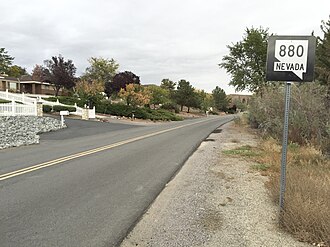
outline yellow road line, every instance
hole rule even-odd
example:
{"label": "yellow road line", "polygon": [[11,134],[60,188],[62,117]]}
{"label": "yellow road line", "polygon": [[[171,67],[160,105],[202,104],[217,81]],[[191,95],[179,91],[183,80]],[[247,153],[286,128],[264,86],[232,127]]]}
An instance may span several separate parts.
{"label": "yellow road line", "polygon": [[42,163],[21,169],[7,173],[3,174],[0,174],[0,181],[28,173],[44,168],[56,165],[60,163],[78,158],[106,150],[110,149],[130,143],[147,138],[157,135],[161,134],[178,129],[186,127],[192,125],[204,122],[209,120],[203,120],[201,121],[200,121],[184,125],[175,127],[168,129],[152,133],[137,137],[111,144],[100,147],[85,151],[70,155]]}

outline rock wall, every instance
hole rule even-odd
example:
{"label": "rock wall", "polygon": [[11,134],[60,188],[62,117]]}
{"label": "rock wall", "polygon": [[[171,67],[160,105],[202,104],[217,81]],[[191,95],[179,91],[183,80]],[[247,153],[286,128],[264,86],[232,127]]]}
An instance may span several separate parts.
{"label": "rock wall", "polygon": [[49,117],[23,116],[2,116],[0,119],[0,149],[19,146],[39,143],[39,138],[38,133],[47,132],[57,130],[62,128],[59,120]]}

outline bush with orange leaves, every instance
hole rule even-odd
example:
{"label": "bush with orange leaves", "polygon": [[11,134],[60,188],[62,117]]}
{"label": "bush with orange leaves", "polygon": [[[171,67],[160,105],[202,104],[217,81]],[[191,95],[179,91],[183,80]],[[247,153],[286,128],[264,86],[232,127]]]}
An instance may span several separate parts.
{"label": "bush with orange leaves", "polygon": [[125,89],[121,89],[118,95],[121,98],[126,101],[127,105],[130,105],[134,107],[147,105],[148,104],[150,103],[151,95],[149,91],[145,88],[138,84],[128,84]]}

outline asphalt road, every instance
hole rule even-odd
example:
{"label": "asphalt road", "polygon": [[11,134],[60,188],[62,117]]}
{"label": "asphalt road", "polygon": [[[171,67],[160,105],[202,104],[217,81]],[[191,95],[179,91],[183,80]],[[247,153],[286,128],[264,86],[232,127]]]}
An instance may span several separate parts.
{"label": "asphalt road", "polygon": [[143,126],[124,124],[116,124],[75,120],[67,120],[68,129],[41,135],[41,143],[36,145],[0,150],[0,247],[15,246],[118,246],[122,240],[167,183],[201,142],[213,131],[224,123],[232,120],[234,116],[213,117],[176,122]]}

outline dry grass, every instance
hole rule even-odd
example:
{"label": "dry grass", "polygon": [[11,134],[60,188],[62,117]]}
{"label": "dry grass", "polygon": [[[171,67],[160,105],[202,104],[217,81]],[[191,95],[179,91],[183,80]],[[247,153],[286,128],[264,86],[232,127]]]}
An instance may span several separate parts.
{"label": "dry grass", "polygon": [[[301,146],[294,143],[288,144],[287,163],[287,168],[285,200],[285,207],[282,227],[301,241],[318,244],[318,246],[325,246],[330,247],[330,160],[324,156],[320,151],[310,146]],[[278,144],[276,139],[268,138],[261,141],[257,148],[246,146],[226,151],[226,155],[233,155],[244,156],[244,159],[248,158],[255,164],[250,167],[259,171],[263,175],[267,175],[269,179],[266,185],[269,191],[271,198],[277,206],[279,202],[279,190],[282,146]],[[235,122],[239,127],[248,127],[244,118]]]}
{"label": "dry grass", "polygon": [[[324,243],[324,246],[330,246],[330,162],[317,150],[312,147],[300,147],[292,143],[288,148],[287,177],[285,199],[285,207],[282,227],[301,241],[312,243]],[[269,176],[269,182],[266,184],[274,203],[278,204],[279,198],[279,190],[281,155],[281,146],[277,144],[275,140],[269,139],[260,144],[261,155],[256,157],[259,164],[266,164],[270,168],[266,171]]]}

